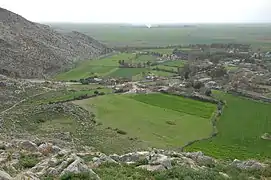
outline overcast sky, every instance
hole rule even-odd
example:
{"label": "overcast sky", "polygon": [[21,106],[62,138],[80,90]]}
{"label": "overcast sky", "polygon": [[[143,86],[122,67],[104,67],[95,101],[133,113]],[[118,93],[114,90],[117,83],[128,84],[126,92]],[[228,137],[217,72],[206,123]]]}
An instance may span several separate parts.
{"label": "overcast sky", "polygon": [[0,7],[5,8],[23,16],[29,20],[37,22],[88,22],[101,23],[105,22],[112,23],[169,23],[211,23],[218,22],[222,23],[229,22],[271,22],[271,0],[0,0]]}

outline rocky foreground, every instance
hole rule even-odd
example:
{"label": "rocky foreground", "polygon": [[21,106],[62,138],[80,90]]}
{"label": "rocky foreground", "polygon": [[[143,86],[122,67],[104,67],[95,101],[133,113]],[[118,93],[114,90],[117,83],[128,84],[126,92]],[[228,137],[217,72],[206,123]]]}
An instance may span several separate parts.
{"label": "rocky foreground", "polygon": [[[237,172],[248,173],[242,178],[259,179],[268,179],[267,175],[270,175],[270,163],[261,163],[253,160],[245,161],[236,160],[229,162],[222,162],[208,156],[206,156],[201,152],[178,152],[153,149],[149,151],[134,152],[121,155],[114,154],[112,155],[107,155],[96,151],[90,147],[85,147],[80,150],[73,148],[63,148],[48,142],[43,142],[37,139],[38,140],[32,141],[24,140],[0,141],[0,180],[21,180],[58,179],[62,179],[74,177],[81,175],[81,179],[103,179],[100,175],[102,171],[100,168],[106,165],[114,167],[121,166],[133,168],[136,174],[141,171],[153,173],[172,172],[179,168],[189,169],[190,173],[194,172],[199,173],[213,171],[210,177],[221,179],[238,179],[223,171],[230,167],[239,171]],[[186,176],[191,179],[196,178],[188,173]],[[215,168],[218,166],[222,166],[225,168]],[[199,177],[195,179],[201,179],[206,176]]]}

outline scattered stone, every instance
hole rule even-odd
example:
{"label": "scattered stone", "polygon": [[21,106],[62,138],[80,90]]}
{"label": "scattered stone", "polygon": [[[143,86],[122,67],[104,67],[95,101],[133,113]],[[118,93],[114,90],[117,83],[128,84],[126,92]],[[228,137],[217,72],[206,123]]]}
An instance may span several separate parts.
{"label": "scattered stone", "polygon": [[40,180],[36,175],[30,172],[25,172],[23,173],[18,175],[13,179],[16,180]]}
{"label": "scattered stone", "polygon": [[93,160],[93,166],[96,167],[100,166],[102,163],[117,163],[115,160],[110,157],[105,155],[106,154],[102,154],[98,159],[98,157],[94,157]]}
{"label": "scattered stone", "polygon": [[264,164],[254,160],[245,161],[241,161],[237,159],[236,159],[230,164],[240,169],[251,170],[260,170],[264,169],[268,167],[268,165]]}
{"label": "scattered stone", "polygon": [[203,166],[212,166],[217,162],[214,159],[208,156],[206,156],[200,151],[198,152],[192,152],[184,153],[184,156],[190,158],[200,165]]}
{"label": "scattered stone", "polygon": [[149,171],[162,171],[167,169],[162,165],[142,165],[137,167],[138,168],[145,169]]}
{"label": "scattered stone", "polygon": [[228,174],[221,172],[219,172],[219,174],[228,179],[230,179],[230,176]]}
{"label": "scattered stone", "polygon": [[172,168],[171,161],[172,160],[168,157],[164,155],[160,154],[152,154],[151,156],[150,154],[148,161],[150,165],[161,165],[167,169],[168,169]]}

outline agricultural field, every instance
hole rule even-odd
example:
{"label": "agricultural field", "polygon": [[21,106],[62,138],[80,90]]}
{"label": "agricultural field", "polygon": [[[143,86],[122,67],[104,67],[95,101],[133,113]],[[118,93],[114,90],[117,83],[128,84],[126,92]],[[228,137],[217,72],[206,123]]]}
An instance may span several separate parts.
{"label": "agricultural field", "polygon": [[252,44],[255,48],[261,47],[264,50],[270,49],[271,45],[270,37],[271,24],[195,24],[188,27],[165,27],[151,28],[143,27],[139,28],[128,24],[67,24],[50,24],[52,27],[62,31],[66,31],[75,30],[87,34],[104,43],[112,47],[122,47],[126,46],[145,47],[152,47],[174,45],[200,44],[207,43],[207,44],[214,43],[232,43],[236,42]]}
{"label": "agricultural field", "polygon": [[110,77],[120,77],[132,79],[135,76],[141,73],[146,71],[146,68],[120,68],[115,71],[107,75]]}
{"label": "agricultural field", "polygon": [[161,94],[135,95],[107,95],[85,100],[75,101],[74,103],[81,106],[90,111],[93,111],[97,116],[97,121],[101,122],[104,127],[117,128],[124,132],[125,136],[137,138],[146,143],[151,147],[166,148],[179,148],[189,141],[209,136],[212,131],[212,126],[210,120],[210,118],[215,110],[216,106],[212,104],[197,101],[180,97]]}
{"label": "agricultural field", "polygon": [[185,61],[181,60],[175,60],[173,61],[167,61],[162,64],[164,65],[174,67],[183,67],[185,63]]}
{"label": "agricultural field", "polygon": [[31,100],[31,102],[36,102],[34,103],[41,104],[52,103],[61,101],[72,100],[79,97],[83,95],[94,95],[96,91],[97,92],[101,93],[102,92],[106,94],[112,93],[112,89],[106,88],[98,88],[94,89],[90,89],[74,90],[64,90],[56,92],[51,92],[40,95]]}
{"label": "agricultural field", "polygon": [[[176,65],[182,66],[183,62],[184,61],[168,62],[169,65],[164,65],[152,66],[148,68],[119,68],[119,60],[124,60],[129,63],[141,63],[154,62],[158,60],[155,57],[150,55],[141,55],[136,58],[135,54],[131,53],[120,53],[115,55],[108,57],[100,59],[90,60],[82,62],[78,66],[74,68],[69,71],[58,74],[55,78],[57,80],[62,80],[66,81],[73,80],[78,80],[84,78],[96,76],[101,77],[121,77],[138,80],[142,79],[143,77],[141,73],[145,72],[152,72],[152,68],[158,67],[162,69],[177,71]],[[174,73],[165,73],[160,70],[159,73],[153,73],[159,75],[171,76]]]}
{"label": "agricultural field", "polygon": [[118,61],[121,60],[127,60],[135,57],[133,56],[135,55],[128,53],[122,53],[101,59],[91,60],[85,61],[79,64],[78,66],[71,70],[60,74],[55,77],[55,79],[60,80],[76,80],[89,77],[93,75],[98,75],[103,76],[108,74],[116,70],[118,70],[117,69],[119,65]]}
{"label": "agricultural field", "polygon": [[200,150],[207,154],[217,158],[226,159],[251,159],[249,158],[258,159],[271,159],[271,142],[260,138],[265,133],[271,133],[271,105],[264,103],[230,95],[228,94],[216,93],[220,98],[226,100],[226,106],[223,111],[223,113],[218,122],[217,126],[219,134],[211,140],[201,141],[194,144],[186,148],[186,151],[195,151]]}
{"label": "agricultural field", "polygon": [[162,65],[158,65],[151,67],[154,68],[158,68],[164,70],[172,71],[177,73],[178,71],[177,72],[177,67],[163,65],[162,63]]}
{"label": "agricultural field", "polygon": [[142,51],[145,51],[150,52],[154,52],[162,54],[172,54],[173,50],[173,48],[159,48],[155,49],[147,49]]}
{"label": "agricultural field", "polygon": [[136,62],[145,63],[143,62],[147,63],[148,61],[153,62],[157,61],[157,60],[154,56],[148,55],[142,55],[138,57],[134,62]]}

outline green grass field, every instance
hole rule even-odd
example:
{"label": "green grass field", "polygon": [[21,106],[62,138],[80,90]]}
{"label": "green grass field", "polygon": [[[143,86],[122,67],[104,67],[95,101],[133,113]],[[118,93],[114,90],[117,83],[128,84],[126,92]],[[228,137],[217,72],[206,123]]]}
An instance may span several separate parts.
{"label": "green grass field", "polygon": [[181,60],[178,60],[174,61],[167,61],[163,63],[163,65],[175,67],[183,67],[183,66],[185,62],[186,61]]}
{"label": "green grass field", "polygon": [[[43,104],[51,102],[51,103],[56,102],[68,100],[73,100],[73,99],[83,95],[93,95],[95,91],[102,92],[106,94],[112,93],[112,89],[107,88],[103,88],[101,87],[97,89],[98,88],[88,89],[79,89],[79,87],[74,87],[72,88],[68,88],[71,90],[61,90],[57,92],[52,91],[35,97],[35,98],[30,101],[32,101],[38,104]],[[84,86],[86,85],[81,85]]]}
{"label": "green grass field", "polygon": [[226,100],[227,104],[219,121],[217,125],[219,133],[216,137],[210,140],[198,142],[186,148],[187,151],[194,151],[198,150],[202,151],[207,154],[218,158],[229,159],[247,159],[251,158],[256,159],[271,159],[271,141],[261,139],[262,135],[267,132],[271,133],[271,104],[267,104],[238,97],[226,94],[218,94],[222,99]]}
{"label": "green grass field", "polygon": [[177,73],[177,67],[169,66],[167,66],[162,64],[160,65],[153,66],[153,68],[157,68],[156,67],[160,69],[168,70],[173,71]]}
{"label": "green grass field", "polygon": [[200,138],[209,136],[212,130],[210,118],[215,108],[213,104],[199,102],[194,100],[173,96],[169,96],[161,94],[150,94],[148,95],[108,95],[80,101],[75,101],[75,103],[87,109],[96,113],[99,121],[102,122],[105,127],[117,128],[126,132],[128,137],[136,137],[138,138],[152,147],[167,148],[177,148],[185,144],[186,142]]}
{"label": "green grass field", "polygon": [[135,76],[141,73],[141,72],[145,72],[147,70],[144,68],[120,68],[115,71],[107,75],[110,77],[120,77],[132,79]]}
{"label": "green grass field", "polygon": [[138,57],[134,62],[142,62],[140,63],[149,62],[147,61],[153,62],[157,60],[154,56],[148,55],[142,55]]}

